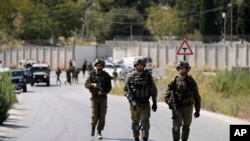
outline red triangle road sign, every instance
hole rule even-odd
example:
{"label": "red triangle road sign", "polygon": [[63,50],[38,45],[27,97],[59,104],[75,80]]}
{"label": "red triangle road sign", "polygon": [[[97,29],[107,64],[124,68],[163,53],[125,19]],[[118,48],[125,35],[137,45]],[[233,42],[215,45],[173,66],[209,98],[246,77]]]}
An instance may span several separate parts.
{"label": "red triangle road sign", "polygon": [[178,48],[177,55],[193,55],[193,52],[186,39],[184,39],[180,47]]}

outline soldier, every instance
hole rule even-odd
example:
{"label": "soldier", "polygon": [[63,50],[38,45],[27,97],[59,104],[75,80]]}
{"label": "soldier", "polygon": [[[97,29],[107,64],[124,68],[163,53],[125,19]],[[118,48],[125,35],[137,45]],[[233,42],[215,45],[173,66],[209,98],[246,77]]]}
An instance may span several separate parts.
{"label": "soldier", "polygon": [[104,60],[100,59],[96,59],[94,63],[94,65],[96,68],[96,69],[90,72],[89,76],[85,82],[85,87],[90,90],[91,96],[91,103],[92,113],[91,120],[92,118],[91,125],[92,125],[91,132],[91,136],[94,136],[95,132],[96,124],[97,126],[97,135],[98,139],[102,139],[101,131],[104,129],[105,123],[105,118],[107,110],[107,94],[111,91],[112,87],[111,80],[111,76],[106,72],[103,69],[105,65],[105,64]]}
{"label": "soldier", "polygon": [[118,77],[117,69],[115,67],[114,70],[112,74],[113,74],[113,76],[114,84],[116,84],[117,77]]}
{"label": "soldier", "polygon": [[[180,61],[177,65],[176,69],[179,73],[179,75],[175,77],[173,81],[171,81],[169,85],[168,83],[168,88],[166,93],[165,96],[165,102],[169,105],[169,109],[172,109],[173,118],[173,126],[172,130],[173,138],[174,141],[179,141],[180,138],[184,141],[188,140],[189,133],[190,131],[190,127],[192,120],[193,107],[194,105],[195,109],[194,117],[197,118],[200,116],[201,99],[196,82],[192,77],[191,75],[188,75],[188,73],[191,68],[188,62],[184,61]],[[182,126],[182,132],[180,137],[180,133],[180,132]]]}
{"label": "soldier", "polygon": [[68,68],[66,70],[66,79],[65,84],[69,83],[71,86],[71,70],[72,69]]}
{"label": "soldier", "polygon": [[83,77],[84,75],[85,77],[85,73],[87,66],[87,61],[86,58],[82,66]]}
{"label": "soldier", "polygon": [[61,70],[59,66],[56,71],[57,81],[56,79],[56,84],[59,82],[61,86],[61,82],[60,78]]}
{"label": "soldier", "polygon": [[135,141],[139,141],[140,133],[140,129],[141,131],[141,136],[143,140],[144,141],[148,141],[149,134],[150,124],[149,120],[151,111],[150,110],[150,104],[149,99],[151,95],[153,103],[152,105],[152,109],[154,113],[157,109],[157,89],[152,77],[148,71],[144,69],[146,65],[146,64],[143,59],[138,58],[134,62],[134,66],[136,70],[128,74],[125,81],[124,94],[129,100],[130,104],[130,110],[131,114],[132,126],[133,135],[135,139]]}

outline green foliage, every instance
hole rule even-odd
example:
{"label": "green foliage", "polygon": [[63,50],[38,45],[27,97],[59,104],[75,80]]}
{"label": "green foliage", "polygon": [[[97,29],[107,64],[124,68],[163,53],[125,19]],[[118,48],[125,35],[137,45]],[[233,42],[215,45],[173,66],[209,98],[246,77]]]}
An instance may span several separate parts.
{"label": "green foliage", "polygon": [[[160,38],[164,37],[165,36],[178,35],[181,31],[176,27],[180,27],[181,23],[181,19],[178,16],[178,11],[174,8],[161,9],[157,7],[151,7],[153,8],[148,8],[147,11],[149,15],[147,19],[146,27],[151,31],[152,35],[156,36]],[[159,22],[154,22],[157,21]],[[162,18],[163,17],[165,18]]]}
{"label": "green foliage", "polygon": [[210,0],[202,0],[201,3],[201,7],[200,24],[200,32],[202,36],[202,40],[205,44],[206,43],[213,41],[217,41],[220,39],[218,38],[207,38],[208,36],[212,36],[220,34],[219,33],[219,32],[216,25],[215,17],[215,12],[211,11],[207,11],[214,8],[214,2]]}
{"label": "green foliage", "polygon": [[[145,35],[147,30],[144,26],[145,20],[142,14],[138,13],[138,11],[134,8],[128,8],[124,7],[126,8],[118,8],[110,10],[108,13],[97,13],[99,14],[95,16],[99,17],[94,19],[94,20],[96,22],[90,22],[93,23],[91,29],[95,28],[95,36],[97,41],[99,42],[103,42],[108,39],[111,40],[116,36],[130,36],[132,29],[132,34],[135,35]],[[102,18],[105,17],[105,19]],[[95,20],[95,19],[99,19],[97,20]],[[125,13],[127,14],[122,14]]]}
{"label": "green foliage", "polygon": [[9,73],[3,72],[1,72],[0,75],[0,124],[2,124],[2,123],[8,116],[8,111],[10,108],[15,99],[15,95],[13,93],[13,86],[11,82]]}
{"label": "green foliage", "polygon": [[250,76],[246,71],[240,70],[232,71],[227,70],[219,72],[218,72],[215,77],[211,83],[212,88],[217,92],[218,92],[222,93],[223,97],[229,97],[235,95],[245,95],[249,93],[250,91]]}
{"label": "green foliage", "polygon": [[[197,36],[200,31],[201,39],[205,42],[218,41],[223,31],[223,19],[220,14],[225,11],[227,14],[226,28],[230,29],[231,9],[228,5],[232,0],[224,0],[218,1],[204,0],[200,1],[194,0],[122,0],[117,1],[115,0],[2,0],[0,7],[0,38],[1,44],[10,40],[47,40],[52,38],[56,39],[62,36],[66,38],[78,35],[82,37],[84,35],[92,40],[96,40],[103,43],[106,40],[113,40],[115,36],[128,36],[132,35],[141,36],[156,36],[160,38],[168,36],[179,36],[178,39]],[[241,38],[249,40],[246,36],[250,33],[249,26],[249,1],[245,0],[233,0],[233,28],[233,34],[238,33]],[[90,10],[90,5],[94,5]],[[230,30],[226,30],[227,35]],[[238,6],[239,8],[237,13]]]}
{"label": "green foliage", "polygon": [[197,29],[198,31],[199,27],[199,19],[198,21],[200,14],[200,1],[194,0],[188,0],[190,1],[184,0],[176,0],[176,7],[178,11],[178,17],[182,19],[181,24],[178,28],[179,28],[182,34],[192,33]]}
{"label": "green foliage", "polygon": [[240,5],[237,13],[238,13],[239,18],[238,18],[236,26],[236,31],[240,36],[242,38],[248,40],[246,41],[250,41],[250,38],[246,36],[246,35],[250,33],[250,27],[248,26],[250,23],[249,18],[250,20],[250,10],[248,6],[246,5],[250,5],[250,1],[248,0],[243,0],[243,1]]}

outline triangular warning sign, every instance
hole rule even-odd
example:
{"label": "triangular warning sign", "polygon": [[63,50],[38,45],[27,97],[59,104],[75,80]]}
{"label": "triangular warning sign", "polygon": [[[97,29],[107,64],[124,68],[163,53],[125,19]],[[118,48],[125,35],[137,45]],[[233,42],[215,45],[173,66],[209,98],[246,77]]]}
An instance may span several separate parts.
{"label": "triangular warning sign", "polygon": [[193,52],[188,43],[186,39],[184,39],[180,47],[178,48],[177,55],[193,55]]}

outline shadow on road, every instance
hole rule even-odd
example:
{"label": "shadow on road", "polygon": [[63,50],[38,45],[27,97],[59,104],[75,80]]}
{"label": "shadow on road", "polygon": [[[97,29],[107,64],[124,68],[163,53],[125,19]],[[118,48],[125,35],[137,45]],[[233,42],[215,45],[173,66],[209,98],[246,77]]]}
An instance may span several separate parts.
{"label": "shadow on road", "polygon": [[19,125],[7,123],[3,123],[1,126],[3,127],[15,129],[22,128],[28,128],[28,126]]}

